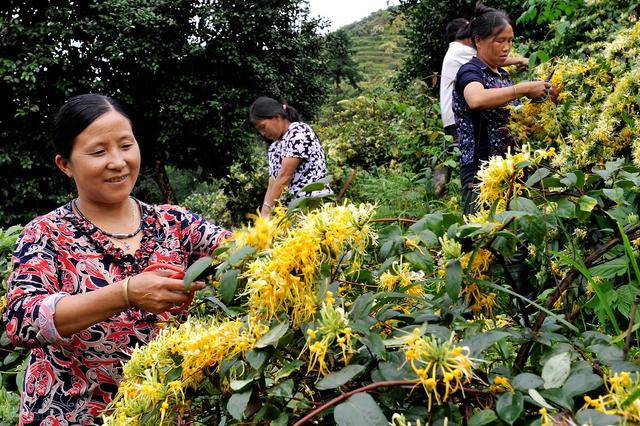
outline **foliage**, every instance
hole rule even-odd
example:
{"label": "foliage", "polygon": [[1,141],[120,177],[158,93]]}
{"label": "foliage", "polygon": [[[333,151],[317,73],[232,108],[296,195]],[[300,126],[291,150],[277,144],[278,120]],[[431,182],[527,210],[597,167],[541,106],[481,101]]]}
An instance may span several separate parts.
{"label": "foliage", "polygon": [[338,104],[340,108],[331,119],[316,129],[323,143],[332,172],[338,171],[346,166],[368,168],[389,163],[393,160],[400,162],[410,170],[419,171],[433,164],[442,154],[446,146],[450,141],[444,134],[441,123],[438,106],[434,99],[422,94],[420,87],[416,87],[415,92],[399,92],[383,87],[375,87],[354,98],[342,100]]}
{"label": "foliage", "polygon": [[587,58],[573,59],[566,57],[559,58],[552,64],[542,64],[535,71],[538,76],[546,75],[553,69],[552,83],[562,88],[557,106],[550,100],[541,104],[527,101],[515,109],[510,130],[517,138],[539,144],[558,146],[558,156],[553,165],[561,168],[586,167],[595,163],[601,163],[631,151],[636,164],[640,164],[640,102],[637,95],[640,91],[639,81],[640,23],[631,20],[632,26],[613,34],[608,42],[599,44],[599,50]]}
{"label": "foliage", "polygon": [[[26,357],[26,350],[19,348],[14,348],[11,344],[5,331],[3,329],[0,338],[0,370],[0,424],[17,424],[20,398],[19,394],[24,368],[23,364]],[[6,305],[7,279],[12,269],[11,258],[18,235],[21,230],[21,226],[15,226],[5,229],[0,229],[0,316]]]}
{"label": "foliage", "polygon": [[87,1],[81,4],[40,2],[3,2],[0,8],[0,50],[4,51],[0,64],[0,125],[1,203],[12,208],[0,210],[0,223],[7,224],[25,220],[54,207],[69,198],[72,188],[56,171],[48,145],[51,132],[47,124],[63,100],[72,95],[92,91],[111,95],[126,105],[136,126],[135,133],[142,147],[144,175],[152,176],[161,189],[165,200],[172,196],[164,165],[193,169],[201,168],[205,176],[222,177],[236,158],[237,148],[250,140],[246,121],[248,104],[259,95],[284,96],[306,114],[314,114],[326,91],[326,77],[321,56],[323,40],[318,31],[320,23],[308,17],[307,4],[299,0],[271,2],[135,0]]}
{"label": "foliage", "polygon": [[328,72],[331,77],[334,84],[336,92],[340,91],[341,82],[345,80],[354,88],[358,89],[358,82],[362,80],[362,76],[357,63],[353,58],[353,43],[348,33],[344,29],[340,29],[326,36],[326,59]]}
{"label": "foliage", "polygon": [[450,197],[441,201],[437,200],[433,192],[431,170],[426,168],[423,172],[417,173],[403,169],[399,163],[388,166],[374,167],[369,170],[359,170],[347,192],[350,199],[361,202],[377,203],[376,217],[401,217],[418,218],[435,211],[446,211],[455,212],[459,210],[459,199],[453,195],[459,192],[459,181],[452,182],[449,186]]}
{"label": "foliage", "polygon": [[353,42],[354,52],[354,58],[364,75],[367,82],[379,81],[387,78],[398,68],[405,56],[405,40],[400,33],[405,24],[402,15],[397,13],[397,7],[392,7],[373,13],[362,20],[341,28],[348,33]]}

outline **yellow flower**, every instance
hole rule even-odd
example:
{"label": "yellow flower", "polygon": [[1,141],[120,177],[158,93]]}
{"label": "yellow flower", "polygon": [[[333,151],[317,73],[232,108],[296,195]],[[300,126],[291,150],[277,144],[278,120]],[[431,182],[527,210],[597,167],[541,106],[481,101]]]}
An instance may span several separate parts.
{"label": "yellow flower", "polygon": [[[249,298],[248,302],[250,315],[257,320],[269,320],[282,312],[290,316],[294,328],[299,328],[301,324],[311,319],[317,313],[318,301],[317,277],[320,265],[324,263],[334,268],[347,261],[352,264],[356,264],[357,257],[361,255],[368,244],[375,242],[376,234],[368,224],[373,214],[373,205],[364,205],[356,206],[349,204],[341,206],[333,206],[328,204],[318,210],[300,215],[294,227],[287,230],[285,234],[274,242],[272,249],[249,264],[244,274],[247,279],[245,293]],[[347,252],[350,257],[345,259]]]}
{"label": "yellow flower", "polygon": [[548,414],[547,409],[543,407],[538,411],[541,416],[540,420],[541,426],[553,426],[555,422],[553,418]]}
{"label": "yellow flower", "polygon": [[[402,348],[406,359],[427,393],[430,408],[434,396],[438,404],[447,400],[450,395],[461,389],[464,395],[462,388],[463,384],[476,377],[473,371],[473,367],[468,348],[454,345],[453,340],[453,334],[449,341],[441,342],[430,336],[421,336],[420,328],[416,328],[411,334],[406,337],[405,342]],[[438,387],[438,383],[442,383],[444,395]]]}
{"label": "yellow flower", "polygon": [[605,385],[607,393],[594,399],[588,396],[584,396],[586,406],[597,410],[607,414],[617,415],[622,417],[631,424],[636,424],[640,423],[640,398],[635,397],[629,401],[630,396],[637,394],[640,389],[640,374],[634,372],[633,376],[628,372],[622,372],[611,375],[605,377]]}
{"label": "yellow flower", "polygon": [[496,376],[493,381],[493,383],[490,387],[490,392],[494,393],[507,391],[513,393],[514,393],[514,389],[509,382],[509,380],[505,377],[500,376]]}
{"label": "yellow flower", "polygon": [[309,360],[308,371],[316,369],[320,374],[325,375],[329,373],[327,366],[327,351],[335,342],[340,350],[343,363],[346,367],[354,351],[352,344],[353,331],[349,325],[349,321],[348,316],[342,307],[334,307],[333,303],[323,302],[322,306],[315,330],[309,329],[307,331],[308,338],[306,345],[311,355]]}

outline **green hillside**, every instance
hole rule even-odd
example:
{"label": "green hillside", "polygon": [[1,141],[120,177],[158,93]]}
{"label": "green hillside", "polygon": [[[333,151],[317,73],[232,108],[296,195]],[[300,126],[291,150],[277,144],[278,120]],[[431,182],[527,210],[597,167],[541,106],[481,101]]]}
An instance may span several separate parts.
{"label": "green hillside", "polygon": [[368,81],[374,80],[389,73],[399,66],[406,55],[404,38],[400,35],[400,31],[404,24],[403,17],[394,15],[394,7],[375,12],[361,20],[343,27],[351,35],[354,45],[355,59],[360,66]]}

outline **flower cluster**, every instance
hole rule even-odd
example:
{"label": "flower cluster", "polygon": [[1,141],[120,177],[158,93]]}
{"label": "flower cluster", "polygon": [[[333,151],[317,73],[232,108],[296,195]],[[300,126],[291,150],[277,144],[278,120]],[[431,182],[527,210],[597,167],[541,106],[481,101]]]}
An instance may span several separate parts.
{"label": "flower cluster", "polygon": [[[441,342],[435,338],[428,336],[422,337],[420,329],[416,328],[408,338],[403,349],[407,360],[427,393],[430,407],[434,396],[438,404],[447,400],[450,395],[460,390],[464,395],[463,385],[475,377],[473,370],[472,360],[469,356],[469,348],[454,345],[452,337],[449,341]],[[441,392],[444,387],[444,393]]]}
{"label": "flower cluster", "polygon": [[512,108],[510,131],[517,139],[547,146],[552,143],[558,147],[558,155],[553,162],[554,166],[564,168],[584,167],[596,163],[603,163],[632,148],[634,162],[640,166],[640,105],[637,101],[637,95],[640,89],[640,22],[629,19],[631,25],[618,31],[610,42],[604,44],[585,59],[560,58],[552,64],[541,64],[534,72],[543,79],[553,68],[554,72],[551,82],[561,89],[558,99],[559,106],[550,101],[538,104],[525,100],[521,106]]}
{"label": "flower cluster", "polygon": [[136,349],[124,367],[123,376],[117,395],[112,403],[114,412],[104,420],[106,425],[135,425],[143,423],[142,416],[159,405],[158,415],[151,420],[156,424],[172,423],[171,416],[167,416],[169,409],[179,407],[184,400],[184,392],[186,388],[197,386],[207,369],[212,368],[219,369],[222,361],[231,359],[252,349],[255,343],[269,328],[261,324],[247,325],[240,321],[219,321],[215,319],[205,321],[189,319],[177,328],[172,327],[161,330],[158,336],[147,345]]}
{"label": "flower cluster", "polygon": [[234,231],[234,239],[237,247],[249,246],[255,248],[258,252],[272,248],[275,239],[282,235],[288,224],[285,207],[279,206],[274,208],[271,217],[263,217],[259,215],[252,215],[253,221],[251,225],[246,226]]}
{"label": "flower cluster", "polygon": [[422,271],[412,271],[410,264],[402,262],[394,261],[390,269],[381,274],[380,279],[380,289],[388,292],[401,291],[414,296],[422,296],[424,293],[424,289],[419,283],[425,279],[425,273]]}
{"label": "flower cluster", "polygon": [[496,211],[504,211],[512,197],[521,195],[527,190],[523,180],[525,173],[525,167],[539,164],[543,160],[552,158],[555,154],[554,148],[536,150],[532,152],[527,144],[518,153],[512,154],[510,150],[503,156],[495,156],[482,163],[478,176],[480,182],[478,186],[479,190],[477,203],[480,208],[491,208],[496,201],[498,203]]}
{"label": "flower cluster", "polygon": [[346,367],[354,351],[351,340],[353,333],[349,325],[348,317],[343,308],[334,306],[334,301],[332,292],[327,292],[326,299],[322,306],[316,327],[307,329],[307,344],[310,354],[310,359],[308,367],[308,371],[312,371],[317,367],[319,373],[324,375],[328,374],[327,361],[327,352],[335,342],[339,347],[343,362]]}
{"label": "flower cluster", "polygon": [[249,265],[245,274],[247,278],[246,293],[249,297],[249,310],[253,318],[260,320],[267,320],[282,312],[290,315],[294,328],[311,319],[316,312],[318,306],[316,282],[321,263],[327,264],[335,271],[346,261],[358,263],[356,257],[362,253],[367,245],[376,239],[376,235],[368,223],[373,213],[373,206],[364,204],[359,206],[350,205],[336,206],[327,205],[300,217],[297,226],[287,231],[286,235],[274,242],[273,249],[265,256],[257,259]]}
{"label": "flower cluster", "polygon": [[630,372],[621,372],[606,377],[605,386],[607,390],[607,394],[598,397],[594,399],[588,396],[584,397],[587,406],[607,414],[617,415],[623,417],[629,422],[633,424],[640,424],[640,400],[637,396],[640,389],[640,374],[635,373],[633,378]]}

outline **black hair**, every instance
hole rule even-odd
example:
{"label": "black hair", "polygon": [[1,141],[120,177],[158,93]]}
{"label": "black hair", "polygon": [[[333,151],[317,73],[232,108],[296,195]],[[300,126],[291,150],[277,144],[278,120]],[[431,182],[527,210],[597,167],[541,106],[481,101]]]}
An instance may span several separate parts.
{"label": "black hair", "polygon": [[258,120],[265,119],[269,119],[278,116],[285,118],[291,122],[297,122],[302,120],[297,110],[289,105],[284,100],[278,101],[269,97],[261,96],[253,102],[250,108],[249,116],[252,123],[255,124]]}
{"label": "black hair", "polygon": [[65,160],[69,158],[77,136],[102,115],[112,110],[118,112],[130,121],[129,117],[118,102],[111,98],[103,95],[92,93],[72,97],[66,100],[54,117],[53,121],[54,133],[53,144],[55,153],[61,155]]}
{"label": "black hair", "polygon": [[467,25],[462,27],[455,36],[458,39],[472,38],[471,39],[475,47],[475,38],[486,39],[494,34],[498,33],[508,26],[512,24],[510,19],[506,12],[483,5],[480,1],[475,5],[474,17]]}
{"label": "black hair", "polygon": [[456,18],[451,21],[446,25],[445,32],[446,37],[448,42],[450,43],[457,40],[463,39],[466,37],[460,38],[457,36],[461,28],[465,27],[469,24],[469,20],[462,18]]}

